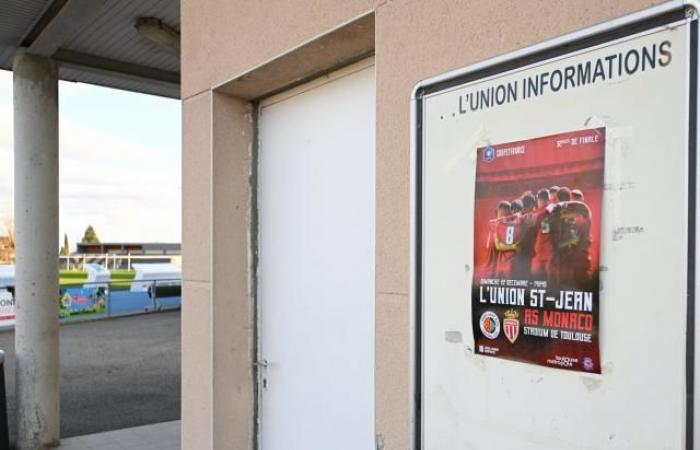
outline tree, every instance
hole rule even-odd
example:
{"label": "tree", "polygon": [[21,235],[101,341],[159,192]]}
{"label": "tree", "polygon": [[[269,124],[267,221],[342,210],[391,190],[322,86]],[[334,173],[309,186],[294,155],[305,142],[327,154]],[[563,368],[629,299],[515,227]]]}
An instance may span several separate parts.
{"label": "tree", "polygon": [[64,241],[63,245],[60,250],[60,255],[62,256],[66,256],[70,254],[70,249],[67,234],[64,234]]}
{"label": "tree", "polygon": [[14,226],[14,222],[12,216],[7,215],[9,216],[6,216],[3,222],[4,227],[6,232],[9,239],[9,244],[11,248],[14,248],[15,240]]}
{"label": "tree", "polygon": [[84,235],[82,239],[82,243],[100,243],[99,237],[98,236],[94,229],[90,224],[85,231]]}
{"label": "tree", "polygon": [[0,263],[10,263],[14,261],[15,237],[13,220],[11,215],[5,217],[0,225]]}

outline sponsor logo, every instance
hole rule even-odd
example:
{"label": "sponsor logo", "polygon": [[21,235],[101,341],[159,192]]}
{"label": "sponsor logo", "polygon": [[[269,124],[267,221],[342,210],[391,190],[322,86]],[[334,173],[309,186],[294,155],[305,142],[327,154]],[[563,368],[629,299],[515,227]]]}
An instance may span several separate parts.
{"label": "sponsor logo", "polygon": [[595,365],[593,359],[589,357],[584,357],[582,360],[582,367],[587,371],[592,371],[595,369]]}
{"label": "sponsor logo", "polygon": [[514,309],[509,309],[504,313],[503,330],[504,334],[512,345],[518,339],[520,329],[519,316],[518,312]]}
{"label": "sponsor logo", "polygon": [[487,162],[492,162],[496,157],[496,150],[491,146],[487,146],[484,150],[484,160]]}
{"label": "sponsor logo", "polygon": [[547,364],[554,365],[567,368],[571,368],[574,367],[574,364],[580,362],[577,358],[565,356],[555,355],[555,357],[547,360]]}
{"label": "sponsor logo", "polygon": [[490,311],[485,311],[481,316],[479,322],[481,331],[483,335],[489,339],[495,339],[499,336],[500,332],[500,321],[497,315]]}
{"label": "sponsor logo", "polygon": [[493,355],[497,355],[500,349],[496,347],[487,346],[485,345],[480,345],[479,348],[479,352],[483,354]]}

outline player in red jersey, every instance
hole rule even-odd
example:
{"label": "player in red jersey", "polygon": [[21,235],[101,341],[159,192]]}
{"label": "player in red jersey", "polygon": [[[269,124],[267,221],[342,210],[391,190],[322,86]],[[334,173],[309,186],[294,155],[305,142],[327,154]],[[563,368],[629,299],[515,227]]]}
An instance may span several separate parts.
{"label": "player in red jersey", "polygon": [[560,187],[557,192],[556,195],[556,202],[561,202],[570,201],[571,199],[571,190],[567,187]]}
{"label": "player in red jersey", "polygon": [[559,191],[560,187],[555,185],[551,186],[548,190],[549,196],[549,202],[551,203],[555,203],[558,201],[557,198],[557,192]]}
{"label": "player in red jersey", "polygon": [[557,243],[557,259],[560,282],[567,286],[585,285],[590,278],[590,258],[589,249],[591,241],[590,231],[591,225],[591,212],[587,205],[580,201],[572,200],[570,191],[566,188],[561,188],[557,194],[559,202],[553,214],[557,216],[559,224]]}
{"label": "player in red jersey", "polygon": [[487,276],[494,277],[496,274],[498,258],[498,253],[495,246],[497,226],[502,220],[511,214],[511,204],[507,201],[500,201],[496,209],[496,218],[489,220],[489,231],[486,244],[488,255],[486,269]]}
{"label": "player in red jersey", "polygon": [[523,206],[522,213],[521,236],[519,248],[516,258],[513,274],[516,279],[528,279],[530,275],[532,259],[534,255],[534,246],[537,233],[537,212],[536,214],[537,201],[536,197],[529,191],[524,193],[520,200]]}
{"label": "player in red jersey", "polygon": [[537,209],[534,211],[535,215],[535,228],[536,232],[531,263],[531,273],[536,279],[545,280],[552,280],[554,269],[553,265],[555,253],[552,239],[553,235],[553,222],[547,209],[550,202],[550,192],[546,189],[540,189],[537,194]]}
{"label": "player in red jersey", "polygon": [[536,206],[536,197],[532,191],[528,190],[523,193],[520,199],[523,204],[523,213],[531,212]]}
{"label": "player in red jersey", "polygon": [[522,214],[524,206],[522,201],[520,199],[516,199],[511,202],[511,214]]}
{"label": "player in red jersey", "polygon": [[[514,200],[511,204],[511,214],[505,217],[501,216],[495,225],[495,230],[493,234],[494,240],[494,249],[496,253],[496,261],[495,276],[500,278],[511,279],[513,275],[518,252],[522,229],[522,217],[521,212],[523,206],[521,200]],[[515,208],[512,207],[515,203]]]}

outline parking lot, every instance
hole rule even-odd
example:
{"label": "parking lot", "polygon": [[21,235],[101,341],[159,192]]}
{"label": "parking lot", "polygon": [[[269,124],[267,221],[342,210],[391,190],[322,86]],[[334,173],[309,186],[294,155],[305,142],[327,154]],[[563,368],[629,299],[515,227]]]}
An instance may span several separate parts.
{"label": "parking lot", "polygon": [[[68,437],[153,423],[180,419],[180,311],[166,312],[61,325],[61,437]],[[11,436],[14,436],[14,334],[11,330],[0,333],[0,348],[6,352],[6,370]]]}

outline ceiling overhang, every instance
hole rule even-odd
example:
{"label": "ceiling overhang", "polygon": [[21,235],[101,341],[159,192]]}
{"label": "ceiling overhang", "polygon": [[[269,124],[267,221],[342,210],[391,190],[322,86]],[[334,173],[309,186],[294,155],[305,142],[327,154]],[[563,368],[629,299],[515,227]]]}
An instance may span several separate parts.
{"label": "ceiling overhang", "polygon": [[[75,81],[174,98],[180,98],[180,70],[179,53],[171,49],[178,44],[172,39],[179,39],[179,0],[6,0],[0,15],[0,28],[5,23],[12,24],[0,32],[0,68],[12,70],[12,55],[20,48],[29,53],[52,58],[59,63],[59,78],[68,81]],[[170,34],[168,48],[140,33],[137,25],[149,21],[158,23]]]}

